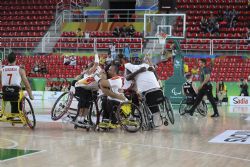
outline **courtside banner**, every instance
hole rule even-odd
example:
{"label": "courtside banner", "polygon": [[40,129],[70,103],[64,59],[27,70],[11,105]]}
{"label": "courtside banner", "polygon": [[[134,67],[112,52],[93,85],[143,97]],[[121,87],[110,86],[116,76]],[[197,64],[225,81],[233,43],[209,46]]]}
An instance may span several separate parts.
{"label": "courtside banner", "polygon": [[[58,98],[63,92],[47,91],[32,91],[33,97],[34,95],[34,100],[31,100],[31,101],[33,108],[38,109],[43,109],[43,110],[37,110],[39,111],[43,111],[44,109],[49,110],[51,110],[51,109],[53,106],[55,102]],[[24,93],[27,98],[29,98],[28,93],[25,91]]]}
{"label": "courtside banner", "polygon": [[246,106],[250,105],[250,97],[248,96],[230,96],[229,105],[240,106]]}

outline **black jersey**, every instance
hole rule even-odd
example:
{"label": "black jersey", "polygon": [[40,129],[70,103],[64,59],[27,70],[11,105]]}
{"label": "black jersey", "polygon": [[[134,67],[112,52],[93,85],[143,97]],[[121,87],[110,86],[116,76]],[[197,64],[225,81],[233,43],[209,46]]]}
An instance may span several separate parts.
{"label": "black jersey", "polygon": [[190,96],[196,96],[196,93],[192,85],[192,82],[190,82],[186,81],[183,85],[183,88],[185,95]]}

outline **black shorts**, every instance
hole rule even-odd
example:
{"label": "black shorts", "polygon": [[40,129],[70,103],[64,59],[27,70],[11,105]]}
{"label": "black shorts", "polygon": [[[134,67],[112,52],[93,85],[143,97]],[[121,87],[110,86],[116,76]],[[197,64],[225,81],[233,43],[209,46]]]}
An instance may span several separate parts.
{"label": "black shorts", "polygon": [[162,91],[161,90],[158,90],[154,91],[147,93],[147,91],[142,93],[142,95],[145,95],[146,101],[146,103],[152,113],[156,113],[160,111],[159,107],[158,106],[158,105],[163,103],[165,100],[165,98]]}
{"label": "black shorts", "polygon": [[104,110],[103,117],[103,119],[107,119],[111,120],[111,123],[115,124],[117,123],[117,119],[115,114],[117,111],[118,107],[120,104],[120,102],[113,100],[107,99],[107,103],[106,110]]}
{"label": "black shorts", "polygon": [[90,90],[85,89],[81,87],[76,87],[76,91],[75,94],[78,98],[79,97],[78,109],[79,108],[89,108],[91,104],[92,98],[92,91]]}

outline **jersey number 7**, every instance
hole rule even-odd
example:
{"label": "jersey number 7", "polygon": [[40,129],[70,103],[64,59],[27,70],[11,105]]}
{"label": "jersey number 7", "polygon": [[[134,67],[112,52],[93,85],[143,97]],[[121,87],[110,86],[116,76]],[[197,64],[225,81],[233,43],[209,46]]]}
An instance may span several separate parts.
{"label": "jersey number 7", "polygon": [[11,84],[12,74],[7,74],[7,75],[9,78],[9,86]]}

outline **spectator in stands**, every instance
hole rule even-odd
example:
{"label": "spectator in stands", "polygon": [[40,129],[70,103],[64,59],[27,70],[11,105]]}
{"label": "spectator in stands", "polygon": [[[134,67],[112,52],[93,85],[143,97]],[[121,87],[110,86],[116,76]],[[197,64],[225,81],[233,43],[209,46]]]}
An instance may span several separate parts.
{"label": "spectator in stands", "polygon": [[80,43],[82,38],[83,38],[83,30],[82,32],[81,28],[78,28],[76,32],[77,42]]}
{"label": "spectator in stands", "polygon": [[200,24],[200,28],[203,33],[207,33],[207,29],[208,25],[207,19],[204,17],[202,17]]}
{"label": "spectator in stands", "polygon": [[38,74],[40,71],[40,67],[37,61],[36,61],[33,68],[33,72],[34,74]]}
{"label": "spectator in stands", "polygon": [[229,12],[230,19],[229,26],[231,28],[236,26],[237,18],[238,13],[237,13],[235,9],[233,9],[233,10]]}
{"label": "spectator in stands", "polygon": [[120,28],[120,37],[127,37],[127,29],[126,25],[122,25],[124,26]]}
{"label": "spectator in stands", "polygon": [[111,56],[112,61],[116,59],[117,54],[116,49],[116,44],[114,41],[109,47],[109,49]]}
{"label": "spectator in stands", "polygon": [[116,37],[120,37],[120,31],[119,27],[115,27],[114,32],[113,30],[113,35]]}
{"label": "spectator in stands", "polygon": [[248,26],[246,36],[248,40],[248,45],[250,42],[250,28]]}
{"label": "spectator in stands", "polygon": [[90,35],[90,33],[86,31],[85,34],[85,39],[87,43],[89,43]]}
{"label": "spectator in stands", "polygon": [[131,49],[129,45],[130,44],[125,44],[125,47],[123,48],[123,52],[122,52],[124,56],[127,60],[130,60]]}
{"label": "spectator in stands", "polygon": [[112,62],[111,52],[109,51],[108,55],[105,61],[106,66],[107,65],[110,65]]}
{"label": "spectator in stands", "polygon": [[47,66],[46,68],[46,63],[44,62],[42,62],[40,69],[40,70],[43,75],[48,73]]}
{"label": "spectator in stands", "polygon": [[64,92],[68,90],[70,85],[68,81],[67,80],[66,78],[62,83],[61,88],[61,90],[59,90]]}
{"label": "spectator in stands", "polygon": [[191,69],[191,73],[195,78],[197,81],[199,78],[199,69],[196,65]]}
{"label": "spectator in stands", "polygon": [[229,11],[230,13],[228,6],[227,8],[224,12],[224,19],[227,23],[230,22],[230,16]]}
{"label": "spectator in stands", "polygon": [[207,31],[211,34],[215,33],[218,34],[219,32],[219,25],[217,21],[216,16],[215,18],[212,12],[210,15],[209,21],[208,19],[208,24]]}
{"label": "spectator in stands", "polygon": [[216,93],[218,100],[218,104],[220,104],[221,105],[224,98],[226,98],[227,91],[226,86],[223,81],[221,81],[217,83],[216,86]]}
{"label": "spectator in stands", "polygon": [[248,83],[246,79],[241,78],[240,81],[240,82],[239,86],[241,90],[240,95],[241,96],[249,96],[248,89]]}
{"label": "spectator in stands", "polygon": [[76,37],[81,38],[83,37],[83,30],[82,32],[81,28],[78,28],[76,32]]}
{"label": "spectator in stands", "polygon": [[189,68],[187,64],[185,62],[184,65],[184,74],[190,73],[189,72]]}
{"label": "spectator in stands", "polygon": [[131,24],[127,30],[127,33],[129,37],[134,37],[135,33],[135,29],[133,25]]}
{"label": "spectator in stands", "polygon": [[48,79],[46,81],[45,91],[50,91],[52,86],[51,84],[53,83]]}
{"label": "spectator in stands", "polygon": [[64,65],[70,65],[71,61],[69,56],[65,55],[64,60]]}
{"label": "spectator in stands", "polygon": [[77,65],[76,58],[74,55],[71,55],[69,59],[70,59],[70,64],[68,65],[75,66]]}

